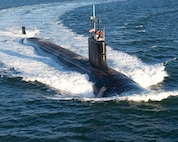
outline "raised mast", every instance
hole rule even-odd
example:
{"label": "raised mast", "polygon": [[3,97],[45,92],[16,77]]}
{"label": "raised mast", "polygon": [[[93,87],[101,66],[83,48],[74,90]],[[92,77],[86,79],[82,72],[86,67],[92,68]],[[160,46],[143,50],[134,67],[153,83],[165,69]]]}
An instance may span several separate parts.
{"label": "raised mast", "polygon": [[96,31],[96,16],[95,5],[93,5],[93,22],[94,26],[93,24],[94,31]]}
{"label": "raised mast", "polygon": [[105,36],[104,31],[100,29],[100,20],[96,17],[95,6],[94,4],[93,7],[93,13],[91,17],[90,16],[91,24],[92,28],[88,31],[90,32],[92,36],[88,39],[89,61],[92,66],[97,69],[104,70],[108,70],[108,67],[106,61],[106,51]]}
{"label": "raised mast", "polygon": [[90,18],[91,24],[92,26],[90,30],[89,31],[90,33],[94,33],[93,36],[96,41],[105,41],[105,35],[103,30],[101,29],[100,24],[100,19],[96,17],[96,14],[95,5],[93,5],[93,14]]}
{"label": "raised mast", "polygon": [[90,30],[88,31],[91,33],[96,31],[96,16],[95,5],[93,5],[93,9],[92,13],[93,11],[91,18],[90,16],[91,25],[92,25]]}

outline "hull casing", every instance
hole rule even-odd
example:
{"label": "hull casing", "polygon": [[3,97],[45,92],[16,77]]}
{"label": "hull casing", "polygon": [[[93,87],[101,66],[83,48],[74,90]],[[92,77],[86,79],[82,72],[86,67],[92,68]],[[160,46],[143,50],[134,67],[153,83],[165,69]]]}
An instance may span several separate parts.
{"label": "hull casing", "polygon": [[[98,59],[97,59],[99,63],[103,64],[102,65],[98,64],[91,64],[91,62],[96,60],[90,60],[87,58],[77,54],[60,46],[39,38],[28,38],[26,39],[25,39],[24,43],[29,45],[34,46],[37,48],[40,48],[45,51],[59,58],[59,60],[68,65],[73,66],[80,70],[81,70],[82,73],[86,73],[89,77],[89,81],[93,82],[93,87],[94,93],[96,97],[106,97],[118,95],[121,95],[122,92],[140,92],[145,90],[141,87],[135,82],[127,76],[113,69],[108,67],[106,63],[105,57],[102,57],[102,56]],[[102,43],[96,46],[98,46],[98,47],[96,51],[99,51],[101,54],[101,50],[98,49],[101,48],[106,48],[103,46],[99,46],[104,44]],[[90,44],[93,45],[90,47],[94,48],[94,44]],[[91,51],[94,52],[94,50]]]}

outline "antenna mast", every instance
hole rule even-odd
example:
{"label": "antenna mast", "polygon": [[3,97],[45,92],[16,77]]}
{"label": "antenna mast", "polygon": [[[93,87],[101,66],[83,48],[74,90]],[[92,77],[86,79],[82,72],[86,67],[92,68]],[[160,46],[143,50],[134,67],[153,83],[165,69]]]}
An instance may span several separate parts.
{"label": "antenna mast", "polygon": [[93,27],[94,25],[94,29],[96,32],[96,14],[95,5],[93,5],[93,25],[94,23]]}

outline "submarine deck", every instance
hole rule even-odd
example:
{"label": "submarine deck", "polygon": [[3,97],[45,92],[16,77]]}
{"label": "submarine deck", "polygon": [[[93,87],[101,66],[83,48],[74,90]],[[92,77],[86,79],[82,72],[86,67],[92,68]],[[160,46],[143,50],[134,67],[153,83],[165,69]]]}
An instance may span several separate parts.
{"label": "submarine deck", "polygon": [[34,46],[34,44],[42,49],[47,52],[52,54],[53,55],[54,55],[59,58],[68,63],[69,63],[74,66],[78,67],[88,73],[92,73],[91,72],[93,68],[90,64],[88,60],[89,59],[73,52],[58,45],[52,43],[46,40],[38,38],[27,38],[27,41],[32,43]]}

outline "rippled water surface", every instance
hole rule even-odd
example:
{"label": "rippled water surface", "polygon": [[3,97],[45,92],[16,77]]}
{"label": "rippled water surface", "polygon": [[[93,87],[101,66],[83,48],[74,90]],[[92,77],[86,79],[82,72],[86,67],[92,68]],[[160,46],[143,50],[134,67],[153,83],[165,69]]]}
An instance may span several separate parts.
{"label": "rippled water surface", "polygon": [[[178,37],[177,33],[178,29],[178,2],[175,0],[160,0],[149,2],[145,0],[107,0],[91,1],[69,0],[64,2],[61,0],[33,0],[28,2],[24,0],[8,1],[2,0],[0,7],[0,96],[0,141],[43,141],[57,141],[127,141],[152,141],[169,142],[178,141],[178,89],[177,81],[178,79]],[[25,45],[21,42],[22,38],[34,36],[47,39],[75,52],[84,56],[88,57],[87,42],[87,38],[90,36],[88,32],[90,25],[89,18],[91,14],[92,4],[96,4],[97,14],[101,19],[102,25],[105,29],[106,33],[107,49],[107,59],[109,66],[127,75],[149,91],[143,94],[130,94],[126,93],[122,96],[107,98],[96,99],[93,94],[92,83],[88,81],[88,76],[77,71],[71,70],[53,56],[46,53],[35,47]],[[21,35],[21,26],[26,26],[27,32],[27,36]]]}

